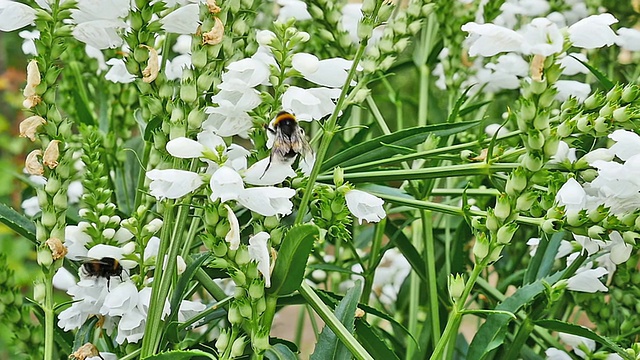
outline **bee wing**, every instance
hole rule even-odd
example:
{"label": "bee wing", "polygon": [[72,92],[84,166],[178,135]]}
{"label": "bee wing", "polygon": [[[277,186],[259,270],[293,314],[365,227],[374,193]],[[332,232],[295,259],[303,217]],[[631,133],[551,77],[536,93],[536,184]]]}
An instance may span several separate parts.
{"label": "bee wing", "polygon": [[111,265],[110,263],[101,259],[97,259],[85,256],[77,256],[75,257],[83,263],[92,263],[104,265]]}

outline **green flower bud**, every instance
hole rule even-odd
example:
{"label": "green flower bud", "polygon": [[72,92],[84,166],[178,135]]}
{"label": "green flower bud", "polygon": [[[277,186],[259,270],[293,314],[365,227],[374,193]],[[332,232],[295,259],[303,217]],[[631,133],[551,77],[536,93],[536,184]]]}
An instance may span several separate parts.
{"label": "green flower bud", "polygon": [[44,189],[46,193],[52,196],[56,194],[60,189],[61,186],[61,182],[57,177],[53,177],[53,176],[48,179]]}
{"label": "green flower bud", "polygon": [[548,136],[545,141],[544,150],[544,154],[549,157],[550,157],[556,154],[557,152],[560,140],[557,136]]}
{"label": "green flower bud", "polygon": [[563,207],[552,206],[547,210],[546,217],[549,218],[556,219],[560,219],[564,216],[564,211]]}
{"label": "green flower bud", "polygon": [[448,287],[449,293],[451,298],[454,303],[459,300],[462,295],[464,291],[465,286],[465,282],[463,277],[460,273],[455,275],[451,274],[448,279]]}
{"label": "green flower bud", "polygon": [[54,207],[58,210],[66,210],[68,207],[68,202],[67,193],[63,191],[59,191],[53,198],[53,202],[52,203]]}
{"label": "green flower bud", "polygon": [[473,249],[473,253],[476,259],[476,261],[480,261],[487,257],[490,249],[489,242],[487,238],[485,232],[477,234],[475,243]]}
{"label": "green flower bud", "polygon": [[34,299],[37,303],[41,304],[44,303],[46,290],[45,289],[45,284],[41,283],[36,283],[34,286]]}
{"label": "green flower bud", "polygon": [[630,111],[628,110],[628,106],[624,106],[618,108],[614,110],[612,115],[615,121],[620,122],[625,122],[629,120],[630,118]]}
{"label": "green flower bud", "polygon": [[236,301],[236,304],[238,304],[238,308],[241,316],[246,319],[252,319],[252,309],[250,304],[247,298],[243,298]]}
{"label": "green flower bud", "polygon": [[238,306],[235,302],[233,302],[229,305],[228,314],[228,319],[230,324],[234,325],[238,325],[242,323],[243,319],[240,313]]}
{"label": "green flower bud", "polygon": [[547,219],[542,223],[541,228],[545,233],[550,234],[554,233],[558,231],[562,228],[562,221],[561,221],[557,219]]}
{"label": "green flower bud", "polygon": [[533,120],[533,124],[535,129],[540,130],[544,130],[549,128],[549,114],[546,112],[542,112],[544,113],[539,113]]}
{"label": "green flower bud", "polygon": [[248,250],[247,246],[243,244],[244,245],[241,245],[237,251],[234,259],[237,264],[241,266],[244,265],[248,264],[251,260]]}
{"label": "green flower bud", "polygon": [[638,232],[630,231],[627,231],[623,232],[622,236],[624,240],[627,244],[636,245],[638,239],[640,239],[640,234],[636,233]]}
{"label": "green flower bud", "polygon": [[589,227],[587,231],[589,237],[593,239],[603,240],[603,235],[605,235],[606,231],[603,227],[596,225],[592,225],[594,226]]}
{"label": "green flower bud", "polygon": [[495,210],[495,216],[502,221],[506,220],[510,215],[511,213],[511,205],[510,207],[509,199],[507,195],[503,193],[498,196],[496,201]]}
{"label": "green flower bud", "polygon": [[584,182],[590,182],[594,180],[598,175],[598,174],[597,170],[593,169],[587,169],[585,170],[580,172],[580,176],[586,181]]}
{"label": "green flower bud", "polygon": [[263,328],[262,327],[254,337],[252,343],[252,347],[259,353],[266,350],[270,348],[269,339],[269,331]]}
{"label": "green flower bud", "polygon": [[621,98],[623,102],[629,103],[633,102],[637,97],[640,91],[639,90],[638,86],[634,84],[627,84],[622,91]]}
{"label": "green flower bud", "polygon": [[281,228],[274,228],[270,233],[270,239],[273,246],[277,246],[281,243],[283,236],[283,229]]}
{"label": "green flower bud", "polygon": [[[370,23],[361,21],[358,23],[357,30],[357,34],[360,39],[367,39],[370,37],[373,30],[373,26]],[[369,1],[371,0],[366,0]]]}
{"label": "green flower bud", "polygon": [[230,225],[228,222],[224,221],[225,222],[218,222],[215,229],[215,235],[220,238],[224,238],[230,230]]}
{"label": "green flower bud", "polygon": [[530,149],[539,150],[544,146],[545,142],[545,138],[543,134],[538,130],[530,130],[527,137],[526,138],[527,144]]}
{"label": "green flower bud", "polygon": [[494,209],[489,208],[487,211],[487,216],[485,226],[489,231],[495,232],[500,226],[500,222],[501,221],[496,218]]}
{"label": "green flower bud", "polygon": [[37,263],[41,266],[46,267],[44,268],[49,268],[53,262],[53,259],[51,251],[48,248],[44,247],[38,250],[37,255]]}
{"label": "green flower bud", "polygon": [[537,197],[535,194],[531,192],[521,194],[517,199],[516,202],[516,209],[519,211],[524,211],[529,210],[532,206]]}
{"label": "green flower bud", "polygon": [[207,51],[204,47],[199,47],[193,51],[191,57],[193,65],[197,68],[202,68],[207,65],[208,60],[207,55]]}
{"label": "green flower bud", "polygon": [[365,16],[370,15],[372,14],[375,9],[376,5],[376,0],[364,0],[362,4],[361,10],[362,12]]}
{"label": "green flower bud", "polygon": [[583,225],[588,221],[588,217],[586,211],[587,210],[582,210],[578,212],[572,212],[566,215],[566,221],[570,226],[578,227]]}
{"label": "green flower bud", "polygon": [[212,246],[214,247],[211,249],[216,257],[223,257],[227,254],[228,250],[228,246],[226,242],[221,240],[220,240]]}
{"label": "green flower bud", "polygon": [[604,103],[604,96],[600,93],[595,93],[591,94],[583,103],[585,109],[590,110],[594,109],[598,107]]}
{"label": "green flower bud", "polygon": [[537,153],[530,152],[526,153],[523,159],[522,165],[528,170],[532,172],[536,172],[540,170],[544,164],[544,160],[542,156]]}
{"label": "green flower bud", "polygon": [[596,208],[591,210],[588,212],[588,216],[591,221],[595,223],[598,223],[604,219],[609,213],[609,208],[608,208],[603,205],[601,205]]}
{"label": "green flower bud", "polygon": [[[532,121],[535,118],[537,111],[535,103],[530,100],[526,98],[522,98],[519,103],[521,105],[517,114],[518,118],[528,123]],[[526,130],[525,128],[520,130]]]}
{"label": "green flower bud", "polygon": [[614,108],[615,105],[614,105],[610,103],[605,103],[600,109],[598,114],[602,117],[608,117],[612,116]]}
{"label": "green flower bud", "polygon": [[543,81],[538,81],[532,80],[530,83],[530,89],[533,94],[539,95],[543,93],[547,88],[547,83],[545,79],[541,80]]}
{"label": "green flower bud", "polygon": [[223,353],[229,344],[230,337],[228,332],[226,329],[222,329],[224,330],[221,330],[217,340],[216,339],[215,346],[219,353]]}
{"label": "green flower bud", "polygon": [[247,341],[245,336],[236,339],[232,345],[231,356],[231,358],[239,357],[239,356],[243,355],[245,346],[246,346]]}
{"label": "green flower bud", "polygon": [[510,223],[503,225],[497,232],[497,242],[500,244],[505,245],[510,243],[514,235],[518,228],[518,225],[514,222],[510,222]]}
{"label": "green flower bud", "polygon": [[622,92],[622,87],[618,84],[617,84],[609,90],[606,95],[605,98],[607,102],[612,103],[616,102],[621,98]]}
{"label": "green flower bud", "polygon": [[498,260],[499,260],[501,253],[504,247],[503,245],[499,245],[494,248],[493,249],[489,255],[488,258],[489,262],[492,263]]}
{"label": "green flower bud", "polygon": [[180,96],[181,100],[185,102],[190,103],[194,102],[197,98],[198,97],[197,93],[197,89],[195,84],[191,82],[186,82],[181,85],[180,90]]}
{"label": "green flower bud", "polygon": [[221,258],[213,258],[208,264],[209,267],[211,268],[222,269],[226,269],[229,267],[229,263],[225,259]]}
{"label": "green flower bud", "polygon": [[264,281],[259,279],[254,279],[256,280],[252,281],[249,287],[249,291],[248,292],[250,297],[255,300],[264,297]]}
{"label": "green flower bud", "polygon": [[256,313],[259,314],[263,314],[266,309],[266,302],[264,297],[257,299],[254,305]]}
{"label": "green flower bud", "polygon": [[43,211],[41,219],[42,226],[43,225],[48,228],[52,228],[56,224],[57,220],[55,214],[52,213],[48,211]]}

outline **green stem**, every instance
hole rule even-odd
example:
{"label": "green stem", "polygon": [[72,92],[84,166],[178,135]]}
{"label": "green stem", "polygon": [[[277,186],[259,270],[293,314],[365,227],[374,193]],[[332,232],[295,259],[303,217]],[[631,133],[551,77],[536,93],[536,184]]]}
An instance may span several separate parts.
{"label": "green stem", "polygon": [[334,315],[332,310],[322,301],[311,287],[307,283],[303,282],[299,290],[300,294],[304,297],[307,302],[315,311],[350,351],[355,358],[361,360],[373,360],[370,354],[364,348]]}
{"label": "green stem", "polygon": [[45,274],[45,301],[44,305],[45,321],[45,333],[44,356],[44,360],[53,360],[54,348],[54,332],[55,316],[54,309],[53,286],[53,272],[50,268]]}
{"label": "green stem", "polygon": [[[131,210],[136,211],[141,204],[144,194],[140,190],[144,188],[144,184],[146,176],[146,167],[150,154],[152,146],[151,142],[144,141],[144,148],[142,162],[142,167],[138,175],[137,184],[137,188],[138,190],[135,195],[134,207]],[[167,57],[164,55],[163,60]]]}
{"label": "green stem", "polygon": [[432,334],[432,343],[435,344],[440,340],[440,320],[438,299],[437,286],[437,278],[435,252],[435,239],[433,235],[433,227],[431,210],[421,210],[420,212],[422,220],[423,230],[423,237],[425,241],[425,248],[423,252],[426,268],[428,281],[429,312],[431,320]]}
{"label": "green stem", "polygon": [[455,302],[451,312],[444,331],[441,338],[436,344],[434,351],[430,358],[432,360],[437,360],[442,359],[447,346],[451,342],[449,341],[456,338],[459,327],[466,301],[481,272],[486,266],[485,260],[481,261],[483,262],[475,264],[475,265],[470,276],[465,285],[465,288],[462,295],[459,300]]}
{"label": "green stem", "polygon": [[[410,275],[409,302],[409,307],[408,326],[407,326],[409,333],[413,335],[415,338],[419,338],[418,327],[418,318],[415,314],[419,313],[420,298],[421,292],[421,286],[420,278],[415,271],[412,271]],[[407,337],[407,349],[405,359],[408,360],[412,359],[417,350],[417,346],[413,340]],[[417,230],[412,233],[412,237],[411,239],[414,246],[419,253],[422,249],[421,232]],[[416,219],[420,219],[417,215]],[[420,228],[416,225],[416,229]],[[416,220],[414,224],[418,221]]]}
{"label": "green stem", "polygon": [[380,222],[375,225],[375,232],[372,241],[369,260],[364,279],[364,283],[362,295],[360,299],[360,303],[368,303],[375,275],[375,269],[382,257],[378,256],[382,243],[387,218],[385,216]]}

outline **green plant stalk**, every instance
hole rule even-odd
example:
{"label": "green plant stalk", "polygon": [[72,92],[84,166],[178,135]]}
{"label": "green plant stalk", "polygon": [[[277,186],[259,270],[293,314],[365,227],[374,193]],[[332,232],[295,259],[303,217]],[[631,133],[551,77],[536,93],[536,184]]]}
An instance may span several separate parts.
{"label": "green plant stalk", "polygon": [[445,359],[443,358],[447,346],[451,341],[455,341],[465,306],[466,301],[480,274],[485,267],[486,269],[486,260],[482,260],[480,263],[476,263],[465,285],[465,288],[459,300],[455,302],[451,312],[444,331],[441,338],[436,344],[434,351],[429,359],[433,360]]}
{"label": "green plant stalk", "polygon": [[429,280],[428,284],[429,308],[429,313],[431,322],[432,334],[432,343],[434,344],[438,343],[440,336],[440,322],[438,298],[437,287],[437,278],[435,252],[435,239],[433,235],[433,227],[431,210],[421,210],[420,213],[422,220],[423,230],[422,230],[425,243],[423,254],[426,266],[427,277]]}
{"label": "green plant stalk", "polygon": [[380,260],[380,259],[377,255],[380,251],[383,236],[387,218],[385,216],[380,222],[375,225],[375,231],[373,236],[368,265],[365,273],[363,291],[359,302],[368,304],[375,275],[374,270]]}
{"label": "green plant stalk", "polygon": [[[151,150],[151,142],[144,141],[144,146],[142,162],[142,167],[138,175],[137,184],[137,189],[143,189],[146,176],[146,168],[150,154]],[[133,211],[137,211],[138,208],[141,204],[144,195],[142,191],[137,191],[135,197]]]}
{"label": "green plant stalk", "polygon": [[225,293],[209,276],[204,269],[200,268],[196,270],[195,277],[203,288],[209,292],[216,300],[220,301],[227,297]]}
{"label": "green plant stalk", "polygon": [[45,273],[45,301],[43,310],[45,315],[45,333],[44,356],[44,360],[54,360],[54,331],[55,317],[54,306],[55,308],[53,293],[53,277],[54,273],[50,267],[47,273]]}
{"label": "green plant stalk", "polygon": [[323,302],[309,285],[303,282],[299,290],[300,293],[308,303],[343,343],[351,352],[354,357],[360,360],[374,360],[371,356],[334,315],[331,309]]}
{"label": "green plant stalk", "polygon": [[[419,277],[415,271],[411,271],[410,277],[409,300],[409,312],[407,329],[415,338],[419,338],[418,321],[417,313],[419,313],[420,297],[420,287],[421,283]],[[410,360],[413,358],[418,348],[413,340],[407,337],[407,349],[405,359]],[[412,237],[411,241],[418,252],[423,250],[421,235],[421,232],[416,230],[412,232]],[[418,221],[424,221],[419,216],[415,216],[414,224]],[[415,229],[419,228],[417,225]]]}

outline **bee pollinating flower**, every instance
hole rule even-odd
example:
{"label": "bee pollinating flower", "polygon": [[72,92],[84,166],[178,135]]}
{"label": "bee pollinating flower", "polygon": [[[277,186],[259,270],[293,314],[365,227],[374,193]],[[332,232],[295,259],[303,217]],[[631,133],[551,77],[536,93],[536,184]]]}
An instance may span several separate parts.
{"label": "bee pollinating flower", "polygon": [[296,118],[292,113],[285,111],[281,111],[276,116],[267,129],[273,136],[273,143],[271,147],[271,152],[268,165],[265,170],[265,174],[273,162],[291,165],[295,160],[298,154],[302,154],[305,162],[311,161],[307,159],[312,159],[313,152],[307,140],[303,129],[300,127]]}

